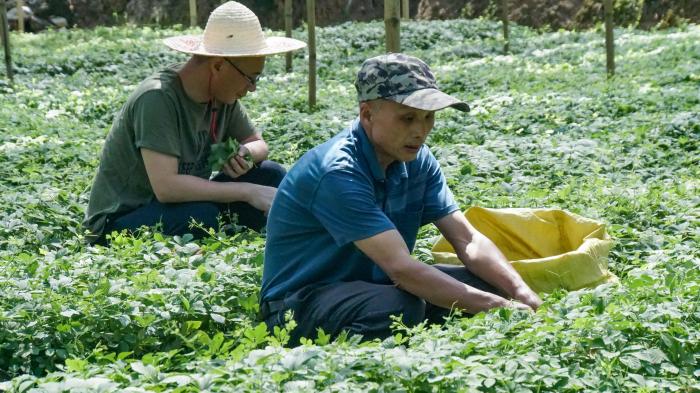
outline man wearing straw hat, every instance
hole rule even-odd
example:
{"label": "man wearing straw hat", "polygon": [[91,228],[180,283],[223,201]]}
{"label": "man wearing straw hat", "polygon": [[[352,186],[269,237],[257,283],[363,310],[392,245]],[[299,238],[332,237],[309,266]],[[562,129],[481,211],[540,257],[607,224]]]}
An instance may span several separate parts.
{"label": "man wearing straw hat", "polygon": [[[171,66],[144,80],[127,101],[115,119],[111,130],[106,139],[99,166],[92,188],[84,225],[91,231],[88,240],[105,242],[105,235],[115,230],[135,230],[142,226],[162,225],[163,234],[178,235],[190,232],[200,237],[204,231],[189,226],[193,220],[205,228],[217,228],[220,216],[238,215],[238,223],[257,230],[264,226],[267,212],[285,171],[279,164],[266,160],[269,147],[251,123],[240,100],[249,92],[254,92],[267,55],[292,51],[305,47],[303,42],[288,38],[275,37],[265,38],[256,15],[242,4],[231,1],[216,8],[209,17],[203,36],[179,36],[166,39],[165,44],[170,48],[193,55],[185,64]],[[211,170],[208,161],[212,144],[224,141],[233,138],[240,143],[239,148],[224,164],[219,175],[210,180]],[[244,157],[252,158],[252,165]]]}
{"label": "man wearing straw hat", "polygon": [[[454,306],[470,314],[500,306],[535,310],[541,302],[491,241],[474,229],[460,212],[436,160],[424,143],[434,124],[435,111],[448,107],[468,112],[468,105],[440,91],[428,66],[418,58],[402,54],[388,54],[365,60],[356,79],[359,103],[359,117],[343,132],[304,155],[281,183],[269,215],[261,298],[261,313],[269,327],[284,325],[286,312],[291,310],[298,325],[291,335],[294,343],[301,337],[315,337],[317,327],[334,336],[344,331],[363,335],[365,339],[384,338],[391,334],[391,315],[402,315],[404,324],[413,325],[425,320],[439,324]],[[453,246],[464,266],[432,266],[418,262],[410,256],[419,227],[432,222]]]}

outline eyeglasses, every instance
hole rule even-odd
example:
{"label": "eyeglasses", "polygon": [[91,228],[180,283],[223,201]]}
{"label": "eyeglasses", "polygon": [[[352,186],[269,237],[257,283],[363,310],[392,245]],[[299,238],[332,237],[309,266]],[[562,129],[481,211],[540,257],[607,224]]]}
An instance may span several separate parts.
{"label": "eyeglasses", "polygon": [[259,75],[253,78],[252,78],[245,73],[239,68],[230,60],[229,59],[224,57],[224,61],[225,60],[241,74],[250,85],[251,87],[255,87],[258,81],[260,76]]}

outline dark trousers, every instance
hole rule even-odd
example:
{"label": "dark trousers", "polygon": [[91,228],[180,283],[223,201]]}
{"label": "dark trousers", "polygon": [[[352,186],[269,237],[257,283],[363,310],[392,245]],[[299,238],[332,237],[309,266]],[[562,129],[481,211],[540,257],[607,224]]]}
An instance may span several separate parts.
{"label": "dark trousers", "polygon": [[[413,326],[427,319],[431,323],[442,324],[445,317],[449,315],[450,310],[432,304],[392,285],[375,284],[363,281],[355,281],[318,285],[309,285],[289,294],[282,300],[261,303],[262,315],[269,329],[284,325],[284,314],[288,310],[292,309],[297,326],[291,334],[290,344],[297,345],[300,337],[315,338],[319,327],[335,338],[343,330],[351,334],[361,334],[366,341],[376,338],[384,339],[392,334],[390,327],[392,321],[388,316],[395,315],[402,315],[402,322],[408,326]],[[478,289],[500,295],[500,291],[473,274],[463,266],[447,265],[435,265],[435,267],[459,281]]]}
{"label": "dark trousers", "polygon": [[[110,217],[104,231],[105,234],[126,229],[133,232],[144,226],[154,226],[160,224],[162,233],[168,235],[182,235],[190,232],[196,239],[206,235],[206,231],[196,227],[190,228],[190,224],[193,220],[201,224],[203,228],[213,228],[218,230],[219,216],[226,222],[228,218],[235,214],[238,218],[237,223],[257,231],[261,230],[266,224],[266,217],[263,212],[244,202],[222,203],[204,202],[162,203],[155,200],[134,210],[117,216]],[[285,168],[273,161],[262,161],[260,165],[252,169],[242,176],[234,179],[222,173],[216,176],[212,181],[223,182],[245,182],[274,187],[278,187],[286,172]]]}

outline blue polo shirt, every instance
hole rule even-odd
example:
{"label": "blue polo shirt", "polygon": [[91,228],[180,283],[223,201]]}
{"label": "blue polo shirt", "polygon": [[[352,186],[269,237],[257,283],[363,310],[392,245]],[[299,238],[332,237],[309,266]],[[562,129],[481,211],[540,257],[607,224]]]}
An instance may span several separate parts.
{"label": "blue polo shirt", "polygon": [[354,245],[354,241],[365,239],[389,230],[397,229],[412,252],[419,227],[437,220],[458,209],[436,159],[425,145],[421,147],[416,159],[409,162],[394,162],[384,171],[380,165],[373,147],[357,118],[347,130],[306,153],[292,168],[279,186],[268,217],[266,247],[261,295],[263,301],[283,299],[285,295],[307,285],[361,280],[369,282],[389,284],[391,279],[378,266]]}

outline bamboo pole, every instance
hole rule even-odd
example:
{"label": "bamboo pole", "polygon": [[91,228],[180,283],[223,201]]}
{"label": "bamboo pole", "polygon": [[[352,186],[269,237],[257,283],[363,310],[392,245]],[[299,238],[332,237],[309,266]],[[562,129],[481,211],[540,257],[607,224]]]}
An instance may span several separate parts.
{"label": "bamboo pole", "polygon": [[312,110],[316,105],[316,47],[315,26],[316,22],[315,17],[315,0],[306,0],[307,12],[308,37],[309,59],[309,79],[308,83],[309,105],[309,109]]}
{"label": "bamboo pole", "polygon": [[410,18],[409,0],[402,0],[401,10],[402,12],[402,19],[405,20],[409,20]]}
{"label": "bamboo pole", "polygon": [[609,77],[614,76],[615,72],[614,48],[613,13],[613,5],[612,0],[604,0],[605,28],[606,61],[606,65],[607,73]]}
{"label": "bamboo pole", "polygon": [[509,30],[509,13],[508,0],[501,0],[501,16],[503,28],[504,46],[504,54],[508,54],[510,49]]}
{"label": "bamboo pole", "polygon": [[386,51],[389,53],[394,52],[400,52],[400,5],[399,0],[384,0],[385,15],[384,19],[385,23]]}
{"label": "bamboo pole", "polygon": [[189,0],[190,21],[190,26],[193,27],[197,26],[197,9],[196,0]]}
{"label": "bamboo pole", "polygon": [[[292,0],[285,0],[284,5],[285,34],[286,37],[292,37],[293,17],[292,8]],[[292,72],[292,52],[287,52],[286,55],[286,72]]]}
{"label": "bamboo pole", "polygon": [[22,0],[17,0],[16,2],[18,21],[18,31],[22,34],[25,30],[24,17],[25,19],[24,8],[24,1]]}
{"label": "bamboo pole", "polygon": [[9,27],[7,17],[7,12],[6,3],[3,1],[0,5],[0,27],[4,48],[5,58],[6,72],[10,83],[13,83],[13,70],[12,66],[10,45],[9,36]]}

